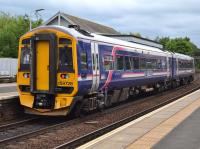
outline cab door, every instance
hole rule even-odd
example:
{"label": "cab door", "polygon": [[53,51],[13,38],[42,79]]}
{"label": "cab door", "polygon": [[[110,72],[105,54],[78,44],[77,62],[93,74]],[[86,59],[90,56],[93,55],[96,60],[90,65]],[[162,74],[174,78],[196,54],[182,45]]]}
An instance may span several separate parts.
{"label": "cab door", "polygon": [[98,91],[100,79],[99,59],[99,54],[98,43],[94,42],[91,42],[91,49],[92,65],[92,83],[91,92],[95,92]]}
{"label": "cab door", "polygon": [[31,63],[31,92],[34,93],[38,93],[55,94],[55,90],[57,77],[56,78],[57,70],[57,38],[55,34],[54,33],[50,33],[46,34],[42,33],[43,34],[35,34],[35,35],[31,37]]}
{"label": "cab door", "polygon": [[47,41],[43,40],[45,41],[37,41],[36,44],[36,90],[49,90],[49,41],[45,40]]}

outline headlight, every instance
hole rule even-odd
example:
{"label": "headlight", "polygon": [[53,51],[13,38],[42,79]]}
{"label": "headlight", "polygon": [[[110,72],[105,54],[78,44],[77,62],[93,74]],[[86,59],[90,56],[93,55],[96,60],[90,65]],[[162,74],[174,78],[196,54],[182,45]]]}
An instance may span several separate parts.
{"label": "headlight", "polygon": [[24,73],[23,76],[25,78],[30,78],[30,74],[28,73]]}
{"label": "headlight", "polygon": [[69,75],[67,74],[62,74],[59,76],[63,79],[68,79],[69,77]]}

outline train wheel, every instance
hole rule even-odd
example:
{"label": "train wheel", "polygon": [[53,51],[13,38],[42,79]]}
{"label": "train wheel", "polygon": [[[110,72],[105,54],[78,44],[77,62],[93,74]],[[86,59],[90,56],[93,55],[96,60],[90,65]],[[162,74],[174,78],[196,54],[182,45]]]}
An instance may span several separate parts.
{"label": "train wheel", "polygon": [[174,81],[172,81],[171,85],[173,89],[177,87],[177,83]]}
{"label": "train wheel", "polygon": [[85,114],[83,110],[82,109],[83,105],[82,102],[78,102],[75,107],[72,113],[72,117],[76,117],[75,118],[79,117],[83,117]]}

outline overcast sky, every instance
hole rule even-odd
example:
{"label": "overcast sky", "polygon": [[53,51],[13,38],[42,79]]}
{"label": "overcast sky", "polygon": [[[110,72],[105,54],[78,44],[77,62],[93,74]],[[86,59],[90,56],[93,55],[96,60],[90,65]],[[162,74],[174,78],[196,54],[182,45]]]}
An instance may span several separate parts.
{"label": "overcast sky", "polygon": [[147,37],[154,39],[158,36],[183,37],[188,36],[195,43],[200,47],[200,1],[198,0],[135,0],[0,0],[0,10],[7,12],[13,15],[23,15],[26,13],[28,14],[35,9],[44,8],[46,11],[41,12],[41,16],[45,21],[59,11],[65,12],[73,15],[89,19],[97,22],[103,24],[110,26],[121,32],[125,33],[134,32],[138,32],[142,34],[142,36]]}

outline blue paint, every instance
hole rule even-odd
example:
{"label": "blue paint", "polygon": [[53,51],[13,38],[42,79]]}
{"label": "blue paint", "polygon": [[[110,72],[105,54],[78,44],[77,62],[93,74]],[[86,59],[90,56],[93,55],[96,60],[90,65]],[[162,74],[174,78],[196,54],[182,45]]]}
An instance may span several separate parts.
{"label": "blue paint", "polygon": [[[135,86],[139,86],[151,84],[155,84],[155,82],[163,82],[170,79],[174,78],[175,79],[180,76],[177,76],[177,67],[176,58],[174,58],[172,53],[172,56],[168,59],[169,71],[169,76],[161,74],[160,76],[154,76],[151,74],[158,72],[167,72],[167,68],[160,69],[156,70],[147,69],[141,70],[142,69],[132,70],[125,70],[125,69],[118,71],[120,70],[115,70],[115,64],[113,64],[113,70],[112,79],[108,86],[108,90],[112,90],[117,89],[126,88]],[[91,46],[90,42],[87,43],[83,41],[79,41],[77,45],[78,55],[78,67],[79,71],[78,72],[80,77],[83,74],[91,76],[92,74],[92,63],[91,50]],[[114,47],[110,45],[102,44],[102,43],[98,45],[99,52],[100,74],[100,80],[99,89],[100,91],[105,84],[108,77],[109,71],[104,69],[103,63],[103,59],[105,55],[112,55],[113,49]],[[120,55],[132,57],[143,57],[149,59],[158,59],[163,60],[167,62],[166,59],[168,57],[156,56],[147,54],[137,53],[136,51],[130,52],[125,49],[123,50],[118,50],[116,51],[116,55]],[[79,90],[79,94],[85,94],[89,93],[90,90],[92,85],[92,80],[86,81],[82,80],[78,82]],[[86,70],[81,70],[81,59],[80,53],[82,49],[86,50],[87,54],[87,59],[88,69]],[[146,75],[142,77],[128,78],[122,78],[123,73],[143,73]],[[190,74],[183,74],[186,75],[192,75]],[[104,75],[104,79],[102,78]]]}

